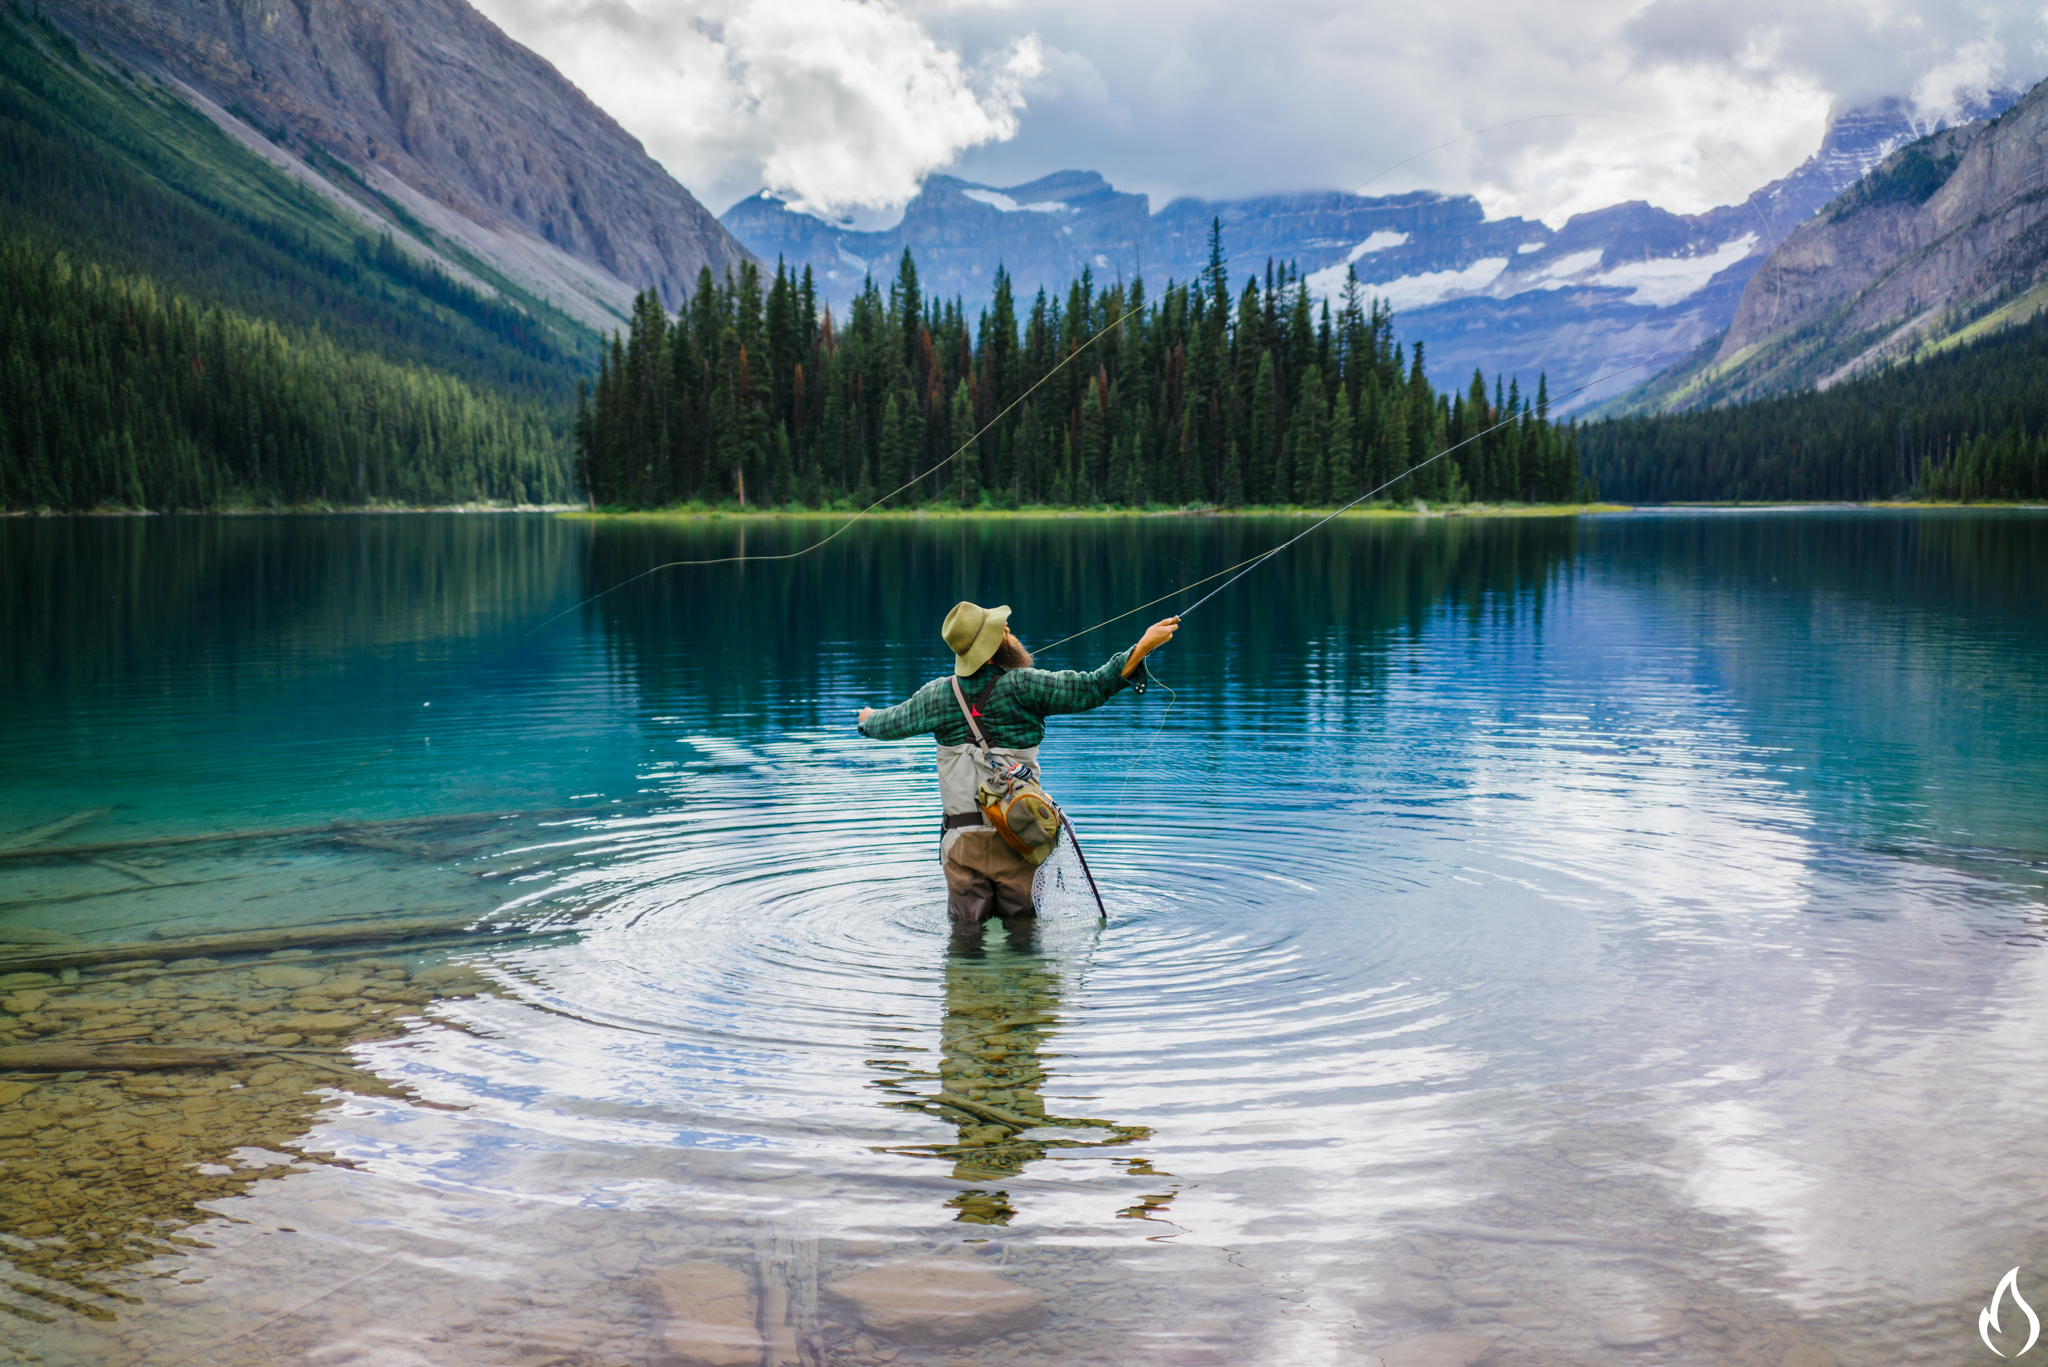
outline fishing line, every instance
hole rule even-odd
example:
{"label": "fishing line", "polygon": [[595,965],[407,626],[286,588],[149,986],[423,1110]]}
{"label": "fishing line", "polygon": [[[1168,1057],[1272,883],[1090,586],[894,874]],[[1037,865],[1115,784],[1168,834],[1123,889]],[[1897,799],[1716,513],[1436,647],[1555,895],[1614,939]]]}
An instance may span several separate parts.
{"label": "fishing line", "polygon": [[[1274,557],[1362,502],[1368,501],[1395,483],[1495,431],[1522,419],[1518,412],[1433,455],[1323,517],[1289,539],[1249,559],[1178,588],[1163,596],[1040,648],[1047,651],[1226,575],[1231,577],[1176,615],[1181,620]],[[1125,768],[1125,777],[1114,808],[1123,810],[1132,777],[1143,765],[1162,735],[1178,699],[1177,692],[1154,675],[1152,681],[1168,691],[1169,703],[1136,760]],[[1667,357],[1686,353],[1678,351],[1663,353],[1599,377],[1561,395],[1565,398]],[[1103,920],[1107,921],[1107,912],[1074,836],[1074,845]]]}
{"label": "fishing line", "polygon": [[1177,692],[1147,666],[1148,681],[1164,689],[1169,697],[1169,703],[1136,761],[1126,768],[1124,781],[1116,802],[1116,808],[1122,811],[1134,773],[1142,767],[1161,735],[1172,712],[1177,704]]}
{"label": "fishing line", "polygon": [[599,599],[661,571],[674,568],[705,567],[736,563],[769,563],[799,559],[827,545],[885,503],[950,465],[1038,390],[1107,333],[1125,324],[1132,314],[1128,308],[1084,340],[969,437],[952,453],[900,486],[881,495],[824,538],[797,551],[765,555],[741,555],[670,562],[658,565],[602,590],[548,618],[470,668],[479,669],[547,627]]}
{"label": "fishing line", "polygon": [[[884,504],[953,463],[1012,412],[1105,335],[1130,320],[1128,308],[1084,340],[944,458],[895,489],[881,495],[822,539],[797,551],[766,555],[739,555],[663,563],[606,588],[549,617],[471,667],[472,671],[484,667],[532,636],[603,597],[664,570],[741,563],[771,563],[799,559],[827,545]],[[1356,195],[1375,182],[1425,156],[1486,133],[1521,124],[1556,119],[1590,119],[1626,123],[1679,139],[1716,167],[1731,183],[1738,184],[1730,171],[1700,145],[1671,130],[1652,123],[1616,115],[1561,113],[1520,117],[1484,127],[1419,152],[1392,165],[1356,186],[1351,193]],[[1257,557],[1181,587],[1174,592],[1097,625],[1106,625],[1234,570],[1255,564],[1261,557]],[[1366,495],[1339,509],[1340,513],[1372,497],[1393,483],[1458,448],[1454,447],[1426,460]],[[1565,398],[1615,376],[1668,357],[1688,354],[1682,350],[1660,354],[1566,393]],[[1753,202],[1750,206],[1768,238],[1770,226]],[[1051,649],[1076,637],[1070,636],[1041,649]],[[1466,440],[1478,440],[1506,422]],[[1194,606],[1214,596],[1213,591]]]}
{"label": "fishing line", "polygon": [[[1259,566],[1354,507],[1373,498],[1401,480],[1489,434],[1522,419],[1525,415],[1518,412],[1431,456],[1322,517],[1291,538],[1259,554],[1202,578],[1182,585],[1164,595],[1039,648],[1040,652],[1051,650],[1228,574],[1232,577],[1178,613],[1182,619]],[[1610,380],[1669,357],[1687,354],[1688,349],[1663,352],[1596,378],[1559,396],[1566,399]]]}

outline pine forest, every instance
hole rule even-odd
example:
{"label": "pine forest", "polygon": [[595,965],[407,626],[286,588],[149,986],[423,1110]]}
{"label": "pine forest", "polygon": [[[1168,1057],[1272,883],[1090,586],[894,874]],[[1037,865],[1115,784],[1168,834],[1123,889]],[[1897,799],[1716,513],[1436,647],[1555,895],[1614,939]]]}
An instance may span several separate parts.
{"label": "pine forest", "polygon": [[0,242],[0,357],[0,507],[197,509],[252,504],[436,504],[479,499],[526,504],[560,502],[570,494],[561,433],[541,407],[439,372],[342,348],[316,333],[300,336],[221,307],[198,307],[146,281],[68,262],[17,240]]}
{"label": "pine forest", "polygon": [[[671,322],[652,293],[640,297],[628,336],[614,338],[576,420],[579,476],[596,506],[863,506],[880,497],[897,506],[993,507],[1331,505],[1347,503],[1421,465],[1384,495],[1396,502],[1567,502],[1582,493],[1572,434],[1549,420],[1543,382],[1532,396],[1475,375],[1467,392],[1441,395],[1427,381],[1423,348],[1397,345],[1391,312],[1351,281],[1337,307],[1317,306],[1293,269],[1271,265],[1232,297],[1219,226],[1202,276],[1148,298],[1142,279],[1101,287],[1085,272],[1058,300],[1041,291],[1021,312],[1005,273],[995,275],[992,306],[970,321],[959,303],[925,297],[908,251],[885,290],[871,278],[843,321],[816,307],[812,278],[777,268],[771,280],[751,265],[722,282],[705,273],[683,312]],[[1440,461],[1429,458],[1490,428],[1487,434]]]}
{"label": "pine forest", "polygon": [[1828,388],[1720,408],[1580,424],[1578,432],[1588,473],[1605,496],[1625,502],[1879,500],[1911,496],[1948,501],[2010,501],[2048,497],[2048,389],[2040,380],[2048,370],[2048,323],[2037,323]]}

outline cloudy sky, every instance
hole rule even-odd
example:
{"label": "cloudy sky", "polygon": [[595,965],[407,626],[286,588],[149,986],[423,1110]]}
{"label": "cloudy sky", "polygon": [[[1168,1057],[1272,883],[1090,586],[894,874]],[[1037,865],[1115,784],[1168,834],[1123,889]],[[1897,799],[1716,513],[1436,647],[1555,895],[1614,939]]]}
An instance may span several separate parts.
{"label": "cloudy sky", "polygon": [[1640,198],[1683,213],[1737,200],[1814,151],[1830,108],[1899,95],[1932,117],[1989,88],[2029,85],[2048,72],[2048,13],[2037,0],[1581,0],[1538,7],[1477,0],[1371,5],[1324,0],[629,0],[474,0],[501,27],[555,63],[715,211],[768,186],[819,212],[854,214],[866,227],[890,221],[924,176],[939,170],[1002,186],[1065,168],[1098,169],[1120,188],[1150,193],[1155,209],[1181,194],[1212,198],[1312,188],[1471,191],[1493,212],[1561,221],[1572,212]]}

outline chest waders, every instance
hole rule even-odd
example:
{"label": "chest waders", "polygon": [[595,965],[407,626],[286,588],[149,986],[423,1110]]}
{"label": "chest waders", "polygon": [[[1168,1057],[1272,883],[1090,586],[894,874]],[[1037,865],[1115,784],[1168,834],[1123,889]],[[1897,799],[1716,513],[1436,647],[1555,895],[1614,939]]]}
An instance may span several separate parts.
{"label": "chest waders", "polygon": [[[1035,865],[1042,865],[1055,849],[1062,827],[1067,833],[1102,919],[1107,920],[1106,910],[1070,819],[1040,786],[1030,764],[998,757],[981,727],[976,710],[969,705],[957,677],[950,680],[954,695],[988,771],[974,796],[984,818],[1013,849]],[[1002,682],[1000,676],[989,687],[991,691]]]}

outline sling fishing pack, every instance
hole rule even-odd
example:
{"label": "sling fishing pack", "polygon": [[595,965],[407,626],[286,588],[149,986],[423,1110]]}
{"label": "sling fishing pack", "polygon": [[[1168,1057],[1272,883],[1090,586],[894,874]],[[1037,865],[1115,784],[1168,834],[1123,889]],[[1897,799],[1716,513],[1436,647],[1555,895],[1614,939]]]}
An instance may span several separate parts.
{"label": "sling fishing pack", "polygon": [[956,676],[950,683],[988,772],[978,786],[975,800],[983,815],[1006,843],[1033,864],[1043,863],[1057,847],[1062,819],[1058,807],[1038,783],[1029,763],[997,756],[967,700]]}

